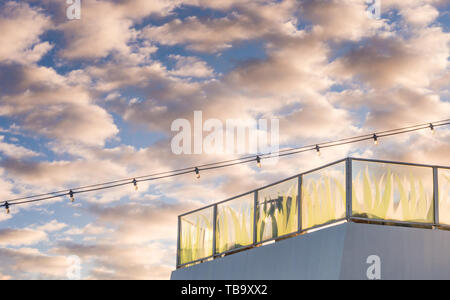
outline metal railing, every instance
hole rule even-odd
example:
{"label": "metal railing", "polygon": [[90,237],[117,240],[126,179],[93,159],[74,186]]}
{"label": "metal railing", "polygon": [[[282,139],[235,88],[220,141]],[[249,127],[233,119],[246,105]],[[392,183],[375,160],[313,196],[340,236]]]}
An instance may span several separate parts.
{"label": "metal railing", "polygon": [[180,268],[253,247],[272,241],[304,233],[315,228],[343,221],[365,221],[404,225],[418,225],[437,228],[450,226],[450,167],[355,158],[346,158],[294,176],[247,193],[182,214],[178,218],[177,257],[176,266]]}

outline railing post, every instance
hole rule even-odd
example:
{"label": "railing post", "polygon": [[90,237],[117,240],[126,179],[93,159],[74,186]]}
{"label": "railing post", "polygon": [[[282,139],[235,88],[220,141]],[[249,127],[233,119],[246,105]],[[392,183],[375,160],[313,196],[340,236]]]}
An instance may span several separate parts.
{"label": "railing post", "polygon": [[346,165],[345,169],[346,175],[346,217],[347,221],[349,221],[352,215],[352,160],[349,156],[346,160]]}
{"label": "railing post", "polygon": [[438,173],[438,169],[437,167],[433,167],[433,196],[434,220],[434,224],[437,225],[439,224],[439,190]]}
{"label": "railing post", "polygon": [[257,243],[257,218],[258,200],[258,191],[255,191],[254,194],[254,204],[253,221],[253,245],[255,246]]}
{"label": "railing post", "polygon": [[176,264],[177,268],[180,264],[180,250],[181,242],[180,244],[181,236],[181,219],[179,215],[178,218],[178,222],[177,239],[177,247]]}
{"label": "railing post", "polygon": [[213,249],[212,253],[213,257],[214,258],[216,254],[216,241],[217,227],[216,229],[217,221],[217,205],[216,203],[213,207],[213,239],[212,243]]}
{"label": "railing post", "polygon": [[299,175],[298,180],[298,200],[297,204],[298,208],[298,232],[299,234],[302,230],[302,175]]}

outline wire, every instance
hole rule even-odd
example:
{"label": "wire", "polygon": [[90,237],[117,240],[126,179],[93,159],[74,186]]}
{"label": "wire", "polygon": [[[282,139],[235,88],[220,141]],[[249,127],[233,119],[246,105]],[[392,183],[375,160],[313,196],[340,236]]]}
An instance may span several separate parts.
{"label": "wire", "polygon": [[410,126],[382,131],[375,133],[368,134],[310,145],[284,149],[274,152],[268,153],[209,163],[201,165],[140,176],[106,182],[97,184],[82,186],[70,189],[23,197],[1,201],[0,207],[38,202],[67,196],[75,194],[85,193],[122,186],[139,182],[151,181],[161,179],[184,175],[189,173],[216,169],[267,159],[275,157],[282,157],[319,149],[334,147],[349,144],[370,140],[375,136],[379,138],[412,132],[425,129],[429,129],[433,130],[438,127],[445,126],[450,124],[450,119]]}

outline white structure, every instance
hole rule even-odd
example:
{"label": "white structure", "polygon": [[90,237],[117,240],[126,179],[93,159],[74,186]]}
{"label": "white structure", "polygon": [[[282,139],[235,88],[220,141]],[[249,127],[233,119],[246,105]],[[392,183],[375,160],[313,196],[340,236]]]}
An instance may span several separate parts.
{"label": "white structure", "polygon": [[269,186],[206,207],[180,216],[178,245],[177,268],[172,274],[172,279],[380,279],[450,279],[450,230],[450,172],[449,167],[347,158],[314,170],[300,174]]}

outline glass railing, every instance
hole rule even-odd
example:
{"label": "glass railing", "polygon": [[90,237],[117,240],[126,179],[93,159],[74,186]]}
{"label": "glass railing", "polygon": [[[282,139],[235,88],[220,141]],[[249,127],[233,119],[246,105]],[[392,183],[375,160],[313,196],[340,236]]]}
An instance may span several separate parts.
{"label": "glass railing", "polygon": [[352,189],[353,193],[352,202],[352,216],[373,219],[394,220],[401,221],[427,223],[433,223],[434,219],[433,192],[433,168],[429,167],[403,165],[362,161],[354,161],[352,165]]}
{"label": "glass railing", "polygon": [[439,223],[441,224],[450,225],[450,169],[442,168],[438,168],[438,186],[439,204],[438,208],[439,212]]}
{"label": "glass railing", "polygon": [[179,242],[179,263],[183,264],[213,256],[213,237],[214,207],[207,207],[209,208],[202,209],[186,215],[180,218],[179,223],[179,229],[180,233]]}
{"label": "glass railing", "polygon": [[339,163],[316,170],[302,175],[302,183],[301,188],[302,194],[302,229],[308,229],[337,220],[345,218],[346,214],[346,163],[344,161]]}
{"label": "glass railing", "polygon": [[450,227],[450,167],[434,166],[351,158],[347,158],[250,192],[179,216],[178,232],[177,267],[187,266],[230,253],[244,250],[272,240],[277,240],[308,231],[314,228],[344,220],[384,221],[389,224],[418,224],[422,226]]}
{"label": "glass railing", "polygon": [[299,179],[295,178],[275,184],[257,191],[256,214],[256,242],[263,242],[271,240],[296,232],[298,228],[298,180]]}
{"label": "glass railing", "polygon": [[250,193],[217,205],[216,232],[216,253],[223,253],[253,244],[254,208],[254,193]]}

